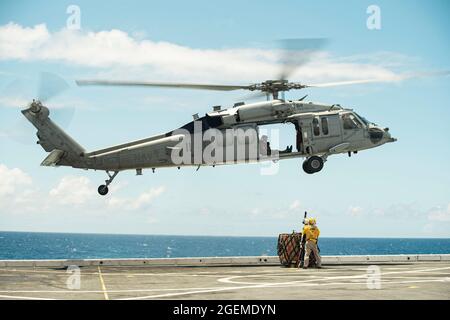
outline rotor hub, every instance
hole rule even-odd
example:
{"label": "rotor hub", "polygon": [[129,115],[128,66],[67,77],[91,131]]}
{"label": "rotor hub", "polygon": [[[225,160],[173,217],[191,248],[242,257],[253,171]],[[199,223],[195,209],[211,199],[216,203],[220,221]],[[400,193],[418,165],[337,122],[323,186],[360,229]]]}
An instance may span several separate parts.
{"label": "rotor hub", "polygon": [[258,84],[254,84],[249,86],[249,90],[254,91],[259,90],[257,91],[265,92],[269,94],[272,94],[274,99],[278,99],[278,93],[281,92],[288,91],[292,89],[302,89],[308,87],[305,85],[301,85],[303,84],[293,82],[289,82],[288,80],[281,79],[279,80],[267,80]]}
{"label": "rotor hub", "polygon": [[39,113],[41,110],[43,105],[42,105],[41,101],[37,100],[32,99],[34,100],[33,101],[30,105],[30,110],[34,113]]}

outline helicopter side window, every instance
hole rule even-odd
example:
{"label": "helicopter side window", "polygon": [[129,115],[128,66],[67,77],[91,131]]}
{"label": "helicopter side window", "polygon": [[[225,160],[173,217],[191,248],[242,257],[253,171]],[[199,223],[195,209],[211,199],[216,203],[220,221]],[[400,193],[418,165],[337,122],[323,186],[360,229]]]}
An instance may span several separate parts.
{"label": "helicopter side window", "polygon": [[320,131],[319,122],[318,118],[314,118],[312,123],[313,125],[313,132],[315,136],[316,136],[320,135]]}
{"label": "helicopter side window", "polygon": [[326,117],[322,117],[321,120],[322,134],[324,135],[328,135],[329,133],[328,122],[328,118]]}
{"label": "helicopter side window", "polygon": [[348,130],[349,129],[357,129],[362,127],[362,123],[353,115],[349,113],[342,115],[342,118],[344,129]]}

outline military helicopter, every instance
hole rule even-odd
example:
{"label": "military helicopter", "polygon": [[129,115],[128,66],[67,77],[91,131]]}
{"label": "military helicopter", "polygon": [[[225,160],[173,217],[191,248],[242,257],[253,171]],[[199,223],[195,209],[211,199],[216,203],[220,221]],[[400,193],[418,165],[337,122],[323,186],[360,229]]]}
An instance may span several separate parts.
{"label": "military helicopter", "polygon": [[[143,139],[88,152],[50,119],[50,110],[38,100],[34,100],[22,113],[37,129],[38,143],[49,154],[40,165],[47,166],[67,166],[83,169],[105,170],[109,178],[97,188],[100,195],[106,195],[110,185],[119,172],[134,169],[137,175],[142,175],[142,169],[168,167],[220,165],[247,162],[274,161],[295,158],[304,158],[303,169],[308,175],[321,171],[329,156],[342,153],[352,154],[362,150],[377,147],[389,142],[397,141],[391,135],[388,128],[381,127],[367,120],[352,110],[336,104],[330,105],[314,103],[305,101],[306,96],[298,100],[286,100],[278,96],[286,91],[315,87],[321,87],[366,82],[362,80],[312,85],[306,85],[285,80],[268,80],[260,83],[248,85],[223,85],[141,82],[108,81],[98,80],[78,80],[77,85],[141,86],[217,90],[225,91],[236,90],[258,91],[271,96],[271,100],[247,104],[241,101],[226,109],[216,106],[202,117],[195,115],[193,120],[179,129],[153,136]],[[291,146],[284,150],[271,150],[266,136],[260,136],[259,128],[265,125],[291,123],[295,129],[295,151]],[[192,150],[199,150],[202,155],[211,144],[211,140],[197,139],[210,130],[222,135],[219,139],[215,138],[215,153],[218,149],[222,152],[211,161],[202,157],[198,158]],[[225,155],[236,150],[236,146],[244,146],[244,152],[240,154],[234,151],[231,157]],[[187,161],[175,161],[174,152],[183,156]],[[230,138],[229,130],[240,130],[243,136],[233,133]]]}
{"label": "military helicopter", "polygon": [[[336,104],[322,104],[305,101],[307,95],[297,100],[286,100],[284,95],[287,91],[318,87],[328,87],[380,81],[375,79],[348,81],[308,85],[286,80],[294,70],[308,61],[317,48],[323,44],[323,39],[291,39],[282,44],[306,46],[306,49],[316,47],[305,54],[305,50],[284,50],[280,74],[274,79],[248,85],[235,85],[99,80],[76,80],[79,86],[97,85],[110,86],[132,86],[223,91],[244,90],[255,92],[258,97],[266,96],[266,100],[254,103],[239,102],[228,108],[214,105],[213,110],[201,117],[197,114],[193,115],[193,120],[180,128],[143,139],[88,152],[49,118],[50,110],[42,103],[42,99],[34,100],[22,113],[37,129],[38,142],[49,155],[42,161],[41,166],[69,166],[75,168],[101,170],[107,171],[108,179],[97,188],[100,195],[108,195],[108,187],[120,171],[135,170],[137,175],[142,175],[143,170],[169,167],[196,166],[197,170],[202,166],[212,166],[230,164],[269,161],[297,158],[304,158],[302,168],[308,174],[313,174],[322,170],[325,163],[330,155],[346,153],[350,156],[359,151],[380,146],[386,143],[397,141],[391,135],[388,129],[372,123],[352,110]],[[295,142],[295,150],[292,145],[284,150],[272,150],[267,136],[260,133],[260,127],[275,124],[290,124],[294,126]]]}

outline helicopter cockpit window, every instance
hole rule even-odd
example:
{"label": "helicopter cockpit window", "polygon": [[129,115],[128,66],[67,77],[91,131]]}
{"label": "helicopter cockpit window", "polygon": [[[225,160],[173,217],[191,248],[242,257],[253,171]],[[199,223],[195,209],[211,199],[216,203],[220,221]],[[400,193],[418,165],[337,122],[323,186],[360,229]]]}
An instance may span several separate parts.
{"label": "helicopter cockpit window", "polygon": [[356,113],[355,113],[360,120],[367,126],[368,126],[370,122],[365,118]]}
{"label": "helicopter cockpit window", "polygon": [[315,136],[316,136],[320,135],[320,131],[319,122],[318,118],[314,118],[312,123],[313,125],[313,132]]}
{"label": "helicopter cockpit window", "polygon": [[341,116],[343,123],[344,130],[345,129],[355,129],[362,128],[363,126],[361,122],[352,114],[351,113],[347,113]]}

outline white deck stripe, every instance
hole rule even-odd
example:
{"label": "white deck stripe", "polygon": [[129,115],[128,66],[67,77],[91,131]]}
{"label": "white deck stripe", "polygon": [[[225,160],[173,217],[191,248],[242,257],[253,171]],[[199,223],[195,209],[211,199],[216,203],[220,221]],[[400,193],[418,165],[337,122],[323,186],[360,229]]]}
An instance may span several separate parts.
{"label": "white deck stripe", "polygon": [[55,299],[47,298],[33,297],[15,296],[4,295],[0,295],[0,298],[14,299],[27,300],[53,300]]}

